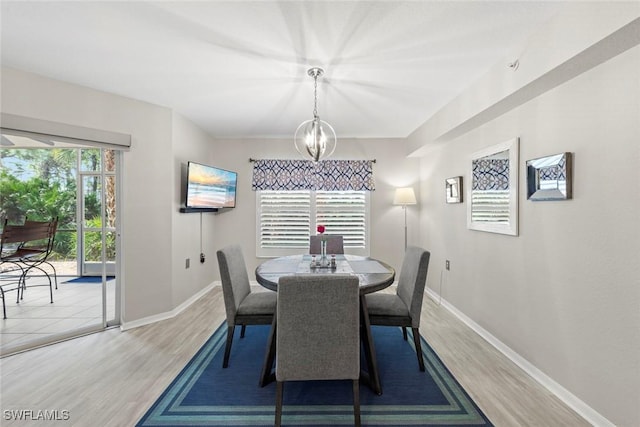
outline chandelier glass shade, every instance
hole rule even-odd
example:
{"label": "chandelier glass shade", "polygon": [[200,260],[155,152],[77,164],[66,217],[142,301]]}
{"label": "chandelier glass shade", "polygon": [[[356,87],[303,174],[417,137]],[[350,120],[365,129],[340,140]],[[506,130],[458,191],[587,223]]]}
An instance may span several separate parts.
{"label": "chandelier glass shade", "polygon": [[307,120],[300,124],[296,130],[294,138],[295,147],[298,152],[305,157],[309,157],[315,162],[326,158],[332,154],[335,150],[337,141],[336,134],[332,126],[328,123],[320,119],[317,113],[317,78],[323,75],[324,71],[320,68],[315,67],[308,70],[307,74],[314,78],[314,104],[313,119]]}

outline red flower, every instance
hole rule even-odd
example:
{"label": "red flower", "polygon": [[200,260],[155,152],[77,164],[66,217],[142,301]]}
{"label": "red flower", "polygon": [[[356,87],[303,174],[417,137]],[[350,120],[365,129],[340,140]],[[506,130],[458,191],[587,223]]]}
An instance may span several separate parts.
{"label": "red flower", "polygon": [[321,234],[325,232],[325,226],[323,225],[318,225],[317,228],[317,232]]}

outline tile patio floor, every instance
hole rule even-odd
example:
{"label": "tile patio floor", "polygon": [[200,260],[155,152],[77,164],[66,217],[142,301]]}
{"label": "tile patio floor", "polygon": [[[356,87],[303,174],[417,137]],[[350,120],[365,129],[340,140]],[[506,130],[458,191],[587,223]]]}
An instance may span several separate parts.
{"label": "tile patio floor", "polygon": [[[68,334],[74,330],[94,326],[102,325],[102,296],[101,283],[65,283],[76,276],[58,274],[58,289],[53,289],[53,303],[50,302],[49,286],[29,286],[39,284],[48,284],[46,277],[32,277],[27,280],[27,288],[21,301],[16,304],[16,291],[8,292],[5,296],[7,319],[0,319],[0,354],[5,354],[14,348],[19,347],[31,342],[40,343],[47,339],[53,339],[62,334]],[[107,321],[115,318],[115,280],[109,280],[107,284]]]}

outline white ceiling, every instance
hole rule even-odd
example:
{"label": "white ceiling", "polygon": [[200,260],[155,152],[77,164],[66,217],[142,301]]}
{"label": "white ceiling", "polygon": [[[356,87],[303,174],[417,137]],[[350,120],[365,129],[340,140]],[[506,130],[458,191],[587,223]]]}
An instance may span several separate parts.
{"label": "white ceiling", "polygon": [[306,73],[311,66],[322,66],[327,73],[319,82],[319,116],[333,125],[339,137],[405,137],[496,63],[512,54],[566,3],[530,1],[255,1],[165,1],[39,2],[1,1],[1,60],[3,65],[172,108],[217,138],[263,137],[291,137],[299,123],[313,116],[313,80]]}

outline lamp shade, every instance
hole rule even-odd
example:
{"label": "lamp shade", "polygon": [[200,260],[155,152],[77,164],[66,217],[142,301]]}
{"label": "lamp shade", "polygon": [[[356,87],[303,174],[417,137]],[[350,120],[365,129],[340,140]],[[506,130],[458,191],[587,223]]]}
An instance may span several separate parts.
{"label": "lamp shade", "polygon": [[406,187],[402,188],[396,188],[393,203],[395,205],[412,205],[417,204],[417,202],[414,191],[412,187]]}

